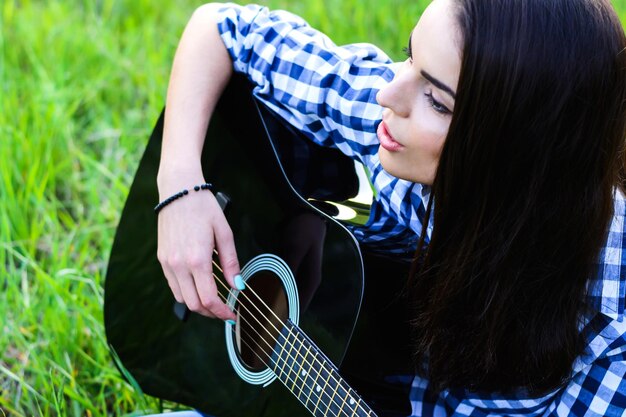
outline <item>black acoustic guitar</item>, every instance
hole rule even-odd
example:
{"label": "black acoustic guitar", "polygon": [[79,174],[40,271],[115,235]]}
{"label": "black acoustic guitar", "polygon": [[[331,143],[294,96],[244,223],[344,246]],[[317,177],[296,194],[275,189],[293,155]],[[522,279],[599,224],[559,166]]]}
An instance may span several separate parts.
{"label": "black acoustic guitar", "polygon": [[[410,413],[407,382],[396,375],[411,375],[407,323],[400,293],[407,274],[407,265],[360,247],[346,227],[349,222],[337,220],[339,208],[349,205],[361,216],[351,222],[367,219],[368,207],[345,201],[357,194],[358,180],[352,161],[335,150],[319,147],[304,139],[253,98],[246,82],[235,78],[222,98],[208,128],[202,159],[205,177],[213,183],[234,234],[237,251],[247,288],[239,293],[219,284],[221,297],[232,306],[238,317],[235,325],[193,314],[175,302],[157,259],[157,218],[153,210],[158,198],[156,183],[164,115],[158,121],[138,169],[116,233],[106,276],[104,312],[106,334],[114,359],[126,378],[147,394],[186,405],[218,417],[299,416],[309,411],[316,416],[398,416]],[[217,263],[214,267],[217,283],[224,283]]]}

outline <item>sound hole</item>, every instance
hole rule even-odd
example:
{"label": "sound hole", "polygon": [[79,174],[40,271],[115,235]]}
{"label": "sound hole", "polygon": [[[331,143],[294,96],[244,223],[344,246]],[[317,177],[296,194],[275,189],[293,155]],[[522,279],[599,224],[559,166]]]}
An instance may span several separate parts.
{"label": "sound hole", "polygon": [[260,271],[249,278],[246,282],[246,290],[239,293],[236,305],[237,323],[235,330],[235,343],[243,363],[252,370],[258,372],[268,367],[269,359],[276,344],[279,333],[288,317],[288,307],[286,294],[280,279],[272,271]]}

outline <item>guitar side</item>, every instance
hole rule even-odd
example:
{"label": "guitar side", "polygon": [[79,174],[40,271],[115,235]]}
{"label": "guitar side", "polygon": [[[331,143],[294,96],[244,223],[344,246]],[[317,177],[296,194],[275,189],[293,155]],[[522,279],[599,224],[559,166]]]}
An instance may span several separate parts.
{"label": "guitar side", "polygon": [[[186,322],[180,321],[172,312],[173,298],[156,257],[157,241],[157,220],[152,209],[158,198],[156,183],[162,127],[162,116],[141,161],[120,221],[110,258],[105,285],[105,325],[108,342],[123,366],[146,394],[182,403],[221,416],[293,415],[302,411],[301,407],[278,382],[264,389],[242,381],[233,373],[224,345],[224,324],[192,313]],[[334,363],[341,363],[350,339],[359,310],[363,285],[363,268],[358,246],[351,235],[338,223],[310,205],[296,193],[286,180],[262,119],[255,112],[259,111],[249,94],[230,91],[221,102],[209,129],[203,156],[206,177],[232,199],[227,215],[233,231],[241,264],[261,253],[276,253],[285,258],[294,257],[296,279],[311,287],[306,309],[301,317],[301,326]],[[311,240],[309,250],[321,244],[318,259],[288,252],[295,245],[302,243],[302,238]],[[240,119],[223,117],[224,113],[248,115]],[[303,229],[296,228],[301,217],[306,225]],[[317,264],[319,271],[311,271],[309,264]],[[273,406],[279,397],[280,407]],[[326,227],[321,237],[320,226]]]}

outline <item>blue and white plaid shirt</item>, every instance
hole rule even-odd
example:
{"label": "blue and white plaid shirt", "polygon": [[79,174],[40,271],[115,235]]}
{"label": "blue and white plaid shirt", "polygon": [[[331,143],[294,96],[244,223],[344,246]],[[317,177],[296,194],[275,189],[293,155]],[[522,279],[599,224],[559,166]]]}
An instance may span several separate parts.
{"label": "blue and white plaid shirt", "polygon": [[[283,11],[270,11],[258,6],[240,6],[229,4],[220,10],[218,28],[234,63],[235,71],[243,73],[253,82],[255,95],[288,122],[316,143],[337,148],[366,167],[375,190],[370,219],[365,227],[353,231],[362,243],[385,247],[388,251],[404,255],[413,253],[422,228],[429,191],[427,186],[398,179],[385,172],[379,162],[376,129],[382,115],[382,109],[374,99],[378,90],[393,79],[395,66],[384,52],[371,44],[356,44],[338,47],[324,34],[313,29],[301,18]],[[528,416],[551,415],[626,416],[626,323],[624,319],[624,305],[626,288],[626,233],[624,222],[626,207],[624,196],[616,191],[615,212],[606,244],[600,255],[597,272],[589,281],[590,301],[598,313],[586,319],[587,345],[584,354],[574,362],[571,379],[566,385],[544,397],[532,398],[523,392],[505,396],[497,393],[477,393],[466,390],[446,390],[437,394],[430,390],[428,380],[415,376],[410,394],[413,416]]]}

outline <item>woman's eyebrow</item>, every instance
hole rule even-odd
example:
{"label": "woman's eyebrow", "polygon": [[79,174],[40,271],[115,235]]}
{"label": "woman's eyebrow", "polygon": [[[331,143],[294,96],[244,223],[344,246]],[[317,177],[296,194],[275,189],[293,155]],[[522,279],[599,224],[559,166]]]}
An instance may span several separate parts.
{"label": "woman's eyebrow", "polygon": [[456,94],[453,89],[448,86],[425,71],[421,70],[420,72],[422,76],[436,87],[450,95],[453,99],[456,99]]}

